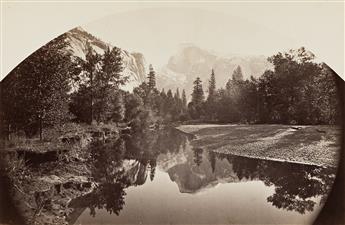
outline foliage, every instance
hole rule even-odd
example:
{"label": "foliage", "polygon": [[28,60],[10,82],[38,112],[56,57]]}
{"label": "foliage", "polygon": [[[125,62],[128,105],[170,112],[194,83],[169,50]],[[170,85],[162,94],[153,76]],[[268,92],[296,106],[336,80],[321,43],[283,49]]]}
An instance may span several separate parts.
{"label": "foliage", "polygon": [[152,89],[156,88],[156,85],[155,72],[151,64],[150,64],[149,68],[148,81],[148,85],[150,89]]}
{"label": "foliage", "polygon": [[208,93],[207,99],[205,103],[205,109],[206,117],[210,120],[214,120],[216,115],[216,100],[217,96],[216,89],[216,83],[215,76],[213,68],[212,70],[209,82]]}
{"label": "foliage", "polygon": [[78,91],[71,94],[71,101],[69,105],[69,109],[71,113],[75,116],[74,120],[77,122],[82,122],[87,123],[90,121],[91,115],[91,105],[89,104],[90,100],[90,88],[85,85],[80,85]]}
{"label": "foliage", "polygon": [[[303,48],[300,49],[286,53],[279,53],[269,58],[269,60],[274,66],[274,71],[266,71],[263,76],[259,79],[258,86],[258,97],[262,106],[259,112],[260,116],[259,121],[264,123],[311,124],[330,124],[334,123],[336,119],[335,113],[332,118],[325,118],[325,114],[322,116],[322,109],[331,106],[326,104],[320,99],[329,99],[332,95],[333,101],[333,111],[341,112],[337,103],[339,98],[336,93],[335,74],[326,69],[325,65],[313,63],[314,55]],[[334,91],[326,92],[322,92],[327,85],[325,83],[333,83],[327,88]]]}
{"label": "foliage", "polygon": [[3,119],[8,128],[8,133],[10,133],[12,127],[16,130],[23,129],[29,137],[39,132],[41,140],[43,127],[60,123],[68,119],[68,99],[69,83],[74,74],[77,70],[77,66],[70,58],[70,54],[63,49],[67,47],[65,40],[65,35],[61,35],[36,51],[26,60],[25,60],[11,72],[7,79],[2,82],[2,102],[4,110],[3,112],[4,116]]}
{"label": "foliage", "polygon": [[[152,65],[150,65],[150,71],[148,75],[148,82],[144,82],[137,87],[133,89],[133,93],[137,98],[139,97],[143,105],[139,111],[144,113],[141,116],[147,115],[146,118],[150,118],[152,124],[158,121],[170,122],[184,120],[188,118],[186,107],[187,101],[184,89],[182,93],[182,99],[178,88],[174,93],[169,89],[166,93],[164,89],[160,92],[157,90],[155,82],[155,73],[153,69]],[[138,116],[141,113],[137,113]],[[136,101],[139,102],[139,100]]]}
{"label": "foliage", "polygon": [[141,98],[136,94],[126,93],[125,96],[125,102],[124,100],[125,108],[125,116],[124,120],[127,122],[131,121],[137,117],[143,108],[144,103],[143,102]]}
{"label": "foliage", "polygon": [[[274,69],[265,71],[258,79],[252,77],[248,80],[244,80],[242,70],[240,66],[235,69],[225,88],[216,89],[215,70],[211,71],[206,102],[201,79],[196,77],[191,100],[188,104],[185,90],[176,90],[158,91],[156,84],[156,74],[151,64],[148,76],[148,81],[141,84],[130,93],[120,90],[120,86],[125,84],[129,78],[121,75],[123,70],[121,52],[119,48],[109,48],[101,55],[95,52],[89,44],[85,60],[73,58],[67,50],[66,36],[62,35],[41,48],[20,64],[1,83],[1,115],[2,135],[6,134],[9,140],[11,133],[25,132],[26,136],[31,137],[39,133],[42,140],[43,129],[70,121],[89,123],[93,121],[100,123],[120,122],[124,121],[136,127],[151,127],[159,122],[171,122],[193,120],[232,123],[272,123],[295,124],[338,124],[341,119],[341,114],[338,87],[340,83],[335,73],[325,64],[314,63],[314,55],[303,48],[283,53],[280,52],[268,58]],[[78,84],[76,89],[70,90],[73,82]]]}
{"label": "foliage", "polygon": [[82,71],[84,75],[85,75],[87,79],[86,80],[85,85],[89,91],[89,107],[90,112],[89,113],[90,117],[87,122],[91,124],[94,118],[93,112],[94,106],[94,98],[95,80],[94,82],[96,72],[99,67],[99,62],[100,64],[101,57],[98,53],[94,51],[90,45],[89,43],[87,46],[87,51],[85,59],[85,61],[81,61],[81,63],[83,71]]}
{"label": "foliage", "polygon": [[201,117],[204,113],[204,92],[202,86],[202,82],[200,78],[198,76],[194,82],[194,86],[192,94],[192,99],[190,103],[188,105],[188,111],[192,119],[200,119]]}
{"label": "foliage", "polygon": [[111,49],[109,48],[105,51],[103,55],[100,55],[94,51],[90,45],[88,45],[88,50],[85,61],[81,62],[85,79],[84,79],[77,92],[72,94],[71,99],[70,110],[76,117],[77,121],[92,123],[92,121],[103,122],[107,122],[111,121],[116,122],[120,122],[124,116],[124,110],[122,101],[122,94],[118,86],[125,84],[129,77],[122,77],[121,72],[123,71],[121,54],[121,50],[115,47]]}
{"label": "foliage", "polygon": [[202,82],[200,78],[198,76],[194,82],[194,86],[192,94],[192,102],[196,105],[201,105],[203,102],[205,97],[204,96],[204,92],[202,86]]}
{"label": "foliage", "polygon": [[[204,105],[203,102],[201,80],[196,79],[191,101],[188,106],[190,116],[194,119],[205,119],[222,122],[259,123],[307,124],[334,124],[340,122],[341,114],[339,96],[337,90],[337,85],[336,74],[327,65],[313,62],[314,55],[303,48],[300,49],[274,55],[268,59],[273,65],[275,69],[265,71],[263,75],[257,79],[251,77],[250,80],[243,80],[243,75],[239,65],[234,71],[232,77],[226,84],[226,88],[214,91],[215,87],[215,83],[213,82],[214,72],[212,71],[211,78],[209,84],[209,95]],[[201,116],[205,113],[205,117]]]}

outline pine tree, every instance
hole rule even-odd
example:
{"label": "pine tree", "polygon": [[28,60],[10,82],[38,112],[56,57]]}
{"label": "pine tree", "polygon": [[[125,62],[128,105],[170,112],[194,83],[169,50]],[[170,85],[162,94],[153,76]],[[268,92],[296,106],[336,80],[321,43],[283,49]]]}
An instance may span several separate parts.
{"label": "pine tree", "polygon": [[151,64],[150,64],[149,68],[148,81],[149,88],[152,90],[153,89],[156,87],[155,72]]}
{"label": "pine tree", "polygon": [[208,94],[208,100],[209,100],[213,99],[216,91],[216,83],[214,71],[212,68],[211,76],[209,81]]}
{"label": "pine tree", "polygon": [[243,77],[242,70],[240,66],[236,66],[238,67],[233,71],[232,78],[232,80],[237,81],[243,81]]}
{"label": "pine tree", "polygon": [[205,106],[206,115],[209,119],[214,120],[215,116],[216,108],[216,102],[215,104],[216,98],[215,100],[216,94],[216,84],[214,70],[212,69],[211,75],[210,77],[208,91],[208,95],[207,100]]}
{"label": "pine tree", "polygon": [[200,119],[201,116],[204,115],[204,94],[202,86],[202,83],[199,77],[198,76],[194,82],[194,86],[192,94],[192,100],[188,105],[188,111],[190,116],[194,119]]}
{"label": "pine tree", "polygon": [[202,82],[200,78],[198,76],[194,82],[194,86],[192,96],[192,101],[194,105],[199,105],[203,103],[204,99],[204,92],[202,86]]}

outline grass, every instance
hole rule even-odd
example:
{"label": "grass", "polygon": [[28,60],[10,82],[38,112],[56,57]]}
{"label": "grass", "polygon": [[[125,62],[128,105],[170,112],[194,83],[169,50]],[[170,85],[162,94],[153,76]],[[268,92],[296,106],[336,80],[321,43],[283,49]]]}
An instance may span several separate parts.
{"label": "grass", "polygon": [[188,133],[194,134],[197,138],[191,142],[193,146],[212,151],[250,157],[270,159],[286,161],[290,161],[309,164],[328,166],[336,166],[339,158],[340,146],[341,128],[334,126],[297,126],[301,128],[297,130],[288,125],[212,125],[183,125],[177,128]]}

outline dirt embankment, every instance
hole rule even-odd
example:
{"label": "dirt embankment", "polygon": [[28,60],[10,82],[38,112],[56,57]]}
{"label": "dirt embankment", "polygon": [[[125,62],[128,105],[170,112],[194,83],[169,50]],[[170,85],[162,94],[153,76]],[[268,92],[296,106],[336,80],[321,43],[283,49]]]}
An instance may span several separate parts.
{"label": "dirt embankment", "polygon": [[217,152],[249,157],[283,161],[287,161],[322,166],[337,166],[341,145],[341,128],[334,126],[300,126],[278,125],[183,125],[176,128],[196,136],[196,138],[190,143],[195,147]]}
{"label": "dirt embankment", "polygon": [[70,212],[69,203],[74,199],[92,192],[97,186],[93,178],[87,161],[90,156],[89,146],[91,142],[97,141],[101,141],[105,142],[109,139],[116,139],[120,136],[117,128],[101,127],[89,127],[81,129],[68,131],[61,135],[51,137],[49,141],[30,140],[24,140],[8,146],[5,150],[1,152],[2,164],[1,171],[5,176],[9,178],[11,191],[13,200],[24,220],[29,224],[67,224],[66,217]]}

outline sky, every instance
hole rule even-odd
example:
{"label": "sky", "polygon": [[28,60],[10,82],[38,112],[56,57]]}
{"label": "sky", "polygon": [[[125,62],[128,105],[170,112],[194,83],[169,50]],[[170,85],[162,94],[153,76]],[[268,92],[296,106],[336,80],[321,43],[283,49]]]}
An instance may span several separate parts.
{"label": "sky", "polygon": [[137,51],[143,53],[147,62],[159,68],[165,65],[168,61],[170,56],[177,52],[181,45],[192,44],[221,54],[264,55],[269,56],[276,53],[280,50],[285,50],[291,48],[299,47],[293,40],[276,32],[270,30],[263,26],[253,23],[241,18],[206,9],[188,8],[175,7],[173,8],[157,8],[140,10],[127,13],[123,13],[112,15],[83,26],[88,31],[100,38],[124,49],[131,51]]}
{"label": "sky", "polygon": [[216,51],[224,54],[228,53],[272,55],[278,51],[282,51],[303,46],[312,51],[321,60],[326,62],[340,75],[344,75],[344,2],[318,2],[314,1],[292,2],[226,2],[222,1],[214,2],[159,2],[153,1],[135,2],[68,2],[46,1],[42,2],[8,1],[1,1],[1,79],[30,54],[55,37],[77,26],[81,26],[102,39],[124,49],[143,53],[148,62],[160,67],[167,63],[169,56],[173,54],[181,43],[192,43],[203,48]]}

